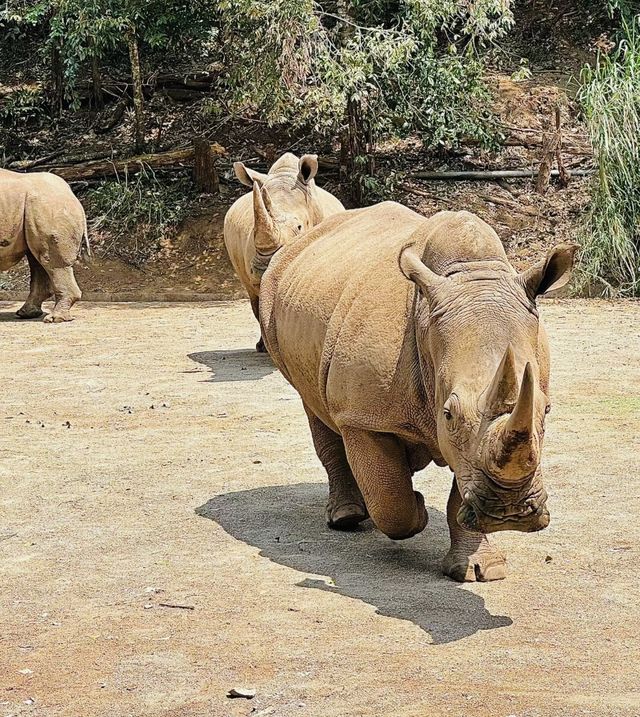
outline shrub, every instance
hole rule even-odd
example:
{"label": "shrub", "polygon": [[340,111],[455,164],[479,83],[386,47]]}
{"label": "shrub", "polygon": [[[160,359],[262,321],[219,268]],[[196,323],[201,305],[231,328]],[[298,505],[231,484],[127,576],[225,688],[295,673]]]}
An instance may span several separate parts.
{"label": "shrub", "polygon": [[598,169],[593,190],[593,199],[584,230],[580,267],[580,288],[596,289],[604,295],[640,295],[640,15],[628,21],[624,22],[623,37],[615,51],[608,55],[599,55],[594,67],[586,66],[581,75],[582,85],[579,94],[595,153]]}
{"label": "shrub", "polygon": [[88,191],[86,195],[88,214],[93,217],[91,231],[104,236],[102,251],[107,254],[113,254],[139,268],[160,250],[163,240],[169,238],[180,221],[186,216],[189,206],[189,197],[194,191],[191,182],[186,178],[160,182],[152,170],[146,170],[130,177],[125,175],[118,181],[107,181]]}
{"label": "shrub", "polygon": [[341,138],[353,173],[360,184],[370,146],[383,137],[418,132],[428,147],[451,147],[470,137],[487,144],[492,136],[487,91],[478,49],[499,37],[513,24],[509,0],[421,0],[313,2],[309,0],[221,0],[219,4],[221,50],[227,71],[223,84],[235,112],[260,112],[270,124],[283,123],[310,130],[318,137]]}
{"label": "shrub", "polygon": [[0,125],[9,128],[17,128],[36,125],[41,123],[47,115],[45,95],[39,86],[25,87],[15,90],[3,98],[0,108]]}

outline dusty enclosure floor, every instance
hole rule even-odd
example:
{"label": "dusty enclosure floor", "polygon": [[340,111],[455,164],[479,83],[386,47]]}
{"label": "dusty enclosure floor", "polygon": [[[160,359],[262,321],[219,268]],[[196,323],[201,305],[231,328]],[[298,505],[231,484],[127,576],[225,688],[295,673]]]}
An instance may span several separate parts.
{"label": "dusty enclosure floor", "polygon": [[[444,469],[428,468],[416,481],[431,510],[426,532],[406,542],[394,543],[368,526],[354,534],[331,532],[324,524],[325,477],[312,449],[300,401],[266,358],[252,352],[258,333],[247,303],[203,304],[80,304],[73,324],[49,326],[12,320],[17,303],[0,305],[0,714],[81,717],[211,717],[226,716],[483,717],[634,716],[640,713],[638,646],[640,637],[640,395],[640,304],[560,301],[543,306],[553,348],[553,399],[544,460],[553,523],[536,536],[504,532],[493,539],[510,557],[507,581],[461,586],[442,577],[438,566],[448,543],[443,513],[451,476]],[[225,697],[234,686],[256,689],[253,701]]]}

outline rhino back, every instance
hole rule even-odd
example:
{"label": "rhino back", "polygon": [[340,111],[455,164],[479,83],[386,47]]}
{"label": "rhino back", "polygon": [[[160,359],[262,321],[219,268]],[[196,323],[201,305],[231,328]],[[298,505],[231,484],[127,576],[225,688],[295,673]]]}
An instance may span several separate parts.
{"label": "rhino back", "polygon": [[345,211],[345,207],[340,200],[330,193],[322,188],[316,185],[314,195],[315,195],[316,211],[317,220],[314,224],[319,222],[337,213]]}
{"label": "rhino back", "polygon": [[[299,241],[279,252],[264,277],[261,289],[261,319],[268,349],[280,369],[301,395],[305,403],[328,425],[338,429],[343,425],[359,426],[376,430],[393,430],[392,424],[405,420],[404,406],[392,404],[412,380],[400,365],[413,359],[409,327],[414,288],[402,275],[398,266],[398,252],[425,218],[398,204],[386,202],[366,209],[348,211],[323,222]],[[381,416],[380,406],[386,407]]]}

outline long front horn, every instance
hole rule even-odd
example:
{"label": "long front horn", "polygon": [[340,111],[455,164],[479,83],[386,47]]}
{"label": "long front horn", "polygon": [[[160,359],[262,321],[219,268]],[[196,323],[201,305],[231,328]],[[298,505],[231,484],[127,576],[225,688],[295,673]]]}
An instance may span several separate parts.
{"label": "long front horn", "polygon": [[[267,208],[267,204],[271,207],[271,201],[266,189],[261,189],[256,181],[253,183],[254,241],[256,250],[261,254],[269,255],[275,252],[279,247],[276,225]],[[266,198],[266,204],[262,192],[265,192]]]}
{"label": "long front horn", "polygon": [[533,473],[538,465],[540,456],[538,439],[536,434],[534,422],[535,396],[535,381],[531,364],[527,362],[516,404],[509,418],[497,427],[489,448],[489,474],[505,485],[518,483]]}
{"label": "long front horn", "polygon": [[518,397],[518,385],[515,364],[515,358],[513,350],[510,344],[509,344],[502,359],[487,393],[484,405],[484,414],[488,417],[494,418],[511,410],[515,403]]}

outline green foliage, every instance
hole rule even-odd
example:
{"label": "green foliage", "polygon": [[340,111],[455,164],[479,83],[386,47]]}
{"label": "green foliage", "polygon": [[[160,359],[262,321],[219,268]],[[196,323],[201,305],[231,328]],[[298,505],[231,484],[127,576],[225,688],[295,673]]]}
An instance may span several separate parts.
{"label": "green foliage", "polygon": [[528,80],[532,78],[532,73],[530,69],[528,60],[525,58],[521,58],[519,68],[511,74],[511,80],[515,82],[520,82]]}
{"label": "green foliage", "polygon": [[508,0],[478,0],[472,3],[460,0],[355,0],[350,3],[326,3],[292,0],[220,0],[219,9],[227,72],[225,83],[234,111],[260,111],[270,124],[287,122],[299,127],[307,127],[322,136],[337,136],[345,127],[347,102],[357,99],[374,137],[419,131],[429,146],[454,145],[464,136],[488,141],[486,105],[488,96],[476,48],[496,39],[513,24]]}
{"label": "green foliage", "polygon": [[133,28],[143,52],[162,54],[194,52],[212,36],[216,5],[215,0],[183,0],[171,4],[163,0],[35,0],[19,0],[0,13],[0,37],[21,39],[28,30],[38,27],[44,30],[46,38],[43,48],[45,55],[56,49],[62,61],[65,86],[68,98],[73,99],[76,84],[91,57],[99,59],[107,57],[114,61],[127,55],[126,33]]}
{"label": "green foliage", "polygon": [[151,169],[129,177],[125,175],[118,181],[106,181],[86,193],[87,214],[93,217],[90,231],[108,236],[102,250],[109,254],[114,254],[136,266],[141,266],[161,248],[161,242],[170,236],[181,220],[186,216],[189,206],[188,198],[194,191],[191,182],[185,178],[175,180],[171,182],[159,181]]}
{"label": "green foliage", "polygon": [[30,30],[40,25],[46,18],[49,12],[50,0],[38,0],[34,2],[27,0],[20,0],[12,3],[6,2],[5,7],[0,10],[0,42],[8,44],[22,40]]}
{"label": "green foliage", "polygon": [[586,66],[582,73],[582,86],[579,97],[583,107],[598,166],[591,208],[584,231],[583,248],[580,267],[583,287],[599,287],[605,295],[640,295],[640,15],[630,23],[623,24],[624,38],[612,55],[599,55],[595,67]]}
{"label": "green foliage", "polygon": [[18,128],[40,124],[46,116],[46,101],[41,87],[25,87],[14,91],[5,97],[0,104],[0,125],[6,128]]}

